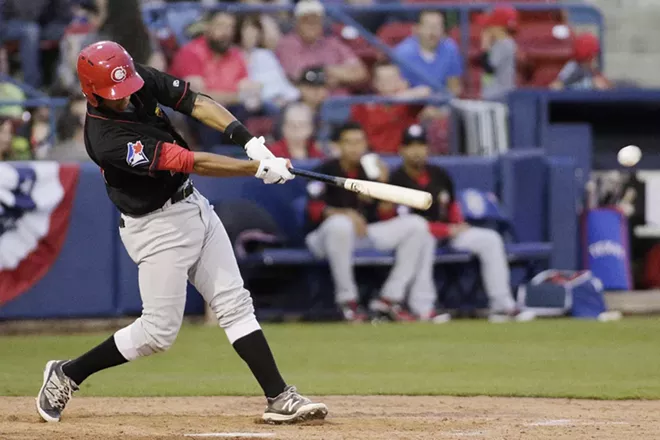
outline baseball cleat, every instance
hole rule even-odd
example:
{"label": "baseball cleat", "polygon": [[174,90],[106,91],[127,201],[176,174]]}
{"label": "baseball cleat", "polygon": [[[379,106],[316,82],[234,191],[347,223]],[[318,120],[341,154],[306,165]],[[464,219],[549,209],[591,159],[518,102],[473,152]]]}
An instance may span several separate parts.
{"label": "baseball cleat", "polygon": [[494,313],[490,314],[488,318],[489,322],[494,323],[519,322],[528,322],[533,320],[537,317],[534,311],[528,310],[522,310],[516,309],[512,311],[507,313],[507,312]]}
{"label": "baseball cleat", "polygon": [[274,398],[268,398],[268,406],[262,417],[266,423],[275,424],[291,424],[314,420],[324,420],[328,412],[327,405],[320,403],[314,403],[309,399],[299,394],[294,386],[288,386],[281,394]]}
{"label": "baseball cleat", "polygon": [[36,404],[38,412],[42,419],[48,422],[60,422],[61,414],[71,397],[73,392],[79,389],[78,385],[63,373],[62,367],[68,360],[52,360],[47,363],[43,375],[43,383],[36,400]]}
{"label": "baseball cleat", "polygon": [[417,318],[406,310],[402,305],[382,298],[375,298],[370,302],[369,309],[374,312],[395,322],[412,322],[417,320]]}
{"label": "baseball cleat", "polygon": [[366,313],[356,301],[350,301],[343,303],[339,304],[339,307],[345,320],[351,322],[362,322],[366,321],[368,317]]}

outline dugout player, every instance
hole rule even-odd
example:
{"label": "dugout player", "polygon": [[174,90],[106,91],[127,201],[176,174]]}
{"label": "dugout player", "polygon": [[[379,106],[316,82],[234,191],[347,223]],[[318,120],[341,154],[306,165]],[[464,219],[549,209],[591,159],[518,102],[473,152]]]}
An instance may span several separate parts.
{"label": "dugout player", "polygon": [[[244,285],[226,231],[207,200],[194,187],[189,178],[190,174],[220,177],[255,175],[266,183],[283,183],[293,178],[288,160],[274,157],[266,147],[262,138],[255,138],[223,107],[208,97],[191,91],[188,83],[151,68],[134,63],[130,55],[118,43],[103,41],[84,48],[79,55],[77,69],[82,90],[88,101],[84,135],[87,152],[103,173],[109,197],[121,212],[119,232],[127,252],[139,268],[139,285],[143,308],[142,316],[90,351],[73,360],[52,360],[47,363],[43,375],[43,384],[37,398],[37,410],[45,421],[57,422],[71,395],[92,373],[166,350],[173,344],[182,323],[188,280],[196,287],[214,312],[234,349],[247,364],[262,388],[267,400],[267,408],[262,418],[268,423],[288,423],[325,418],[328,410],[324,404],[312,402],[283,381],[254,312],[252,300]],[[162,109],[161,104],[190,116],[217,130],[223,131],[236,143],[244,147],[251,161],[239,160],[214,154],[190,151],[185,141],[173,128]]]}
{"label": "dugout player", "polygon": [[[434,201],[430,209],[426,211],[413,211],[429,220],[430,231],[440,242],[444,242],[457,249],[474,253],[480,261],[482,281],[490,303],[490,314],[489,318],[490,322],[519,321],[528,321],[534,319],[534,313],[530,311],[521,311],[516,308],[510,285],[510,273],[502,237],[494,230],[472,226],[464,222],[460,208],[455,199],[454,187],[451,177],[442,167],[427,164],[428,150],[426,133],[422,126],[415,124],[405,130],[400,153],[404,163],[391,174],[389,183],[400,186],[426,191],[433,195]],[[409,209],[402,206],[398,208],[399,213],[406,213]]]}
{"label": "dugout player", "polygon": [[[436,290],[432,276],[435,242],[429,231],[427,222],[420,216],[414,214],[393,218],[383,215],[383,204],[367,197],[319,182],[311,182],[308,186],[309,202],[308,207],[309,233],[306,238],[306,245],[317,258],[327,258],[334,282],[336,303],[347,321],[363,321],[368,317],[359,304],[358,291],[353,272],[353,253],[355,249],[369,247],[381,250],[395,251],[395,262],[379,296],[370,302],[369,309],[374,313],[384,315],[395,321],[429,320],[437,323],[446,322],[446,314],[437,314],[435,310]],[[367,137],[361,126],[354,122],[347,122],[334,133],[334,139],[340,151],[339,158],[325,161],[316,172],[344,177],[368,180],[367,173],[360,160],[367,151]],[[407,304],[405,300],[409,292]]]}

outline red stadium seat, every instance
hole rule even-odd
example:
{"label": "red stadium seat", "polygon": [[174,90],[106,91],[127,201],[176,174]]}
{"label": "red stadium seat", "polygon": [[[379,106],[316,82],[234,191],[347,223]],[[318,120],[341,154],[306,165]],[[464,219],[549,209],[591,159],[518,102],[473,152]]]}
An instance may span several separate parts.
{"label": "red stadium seat", "polygon": [[352,49],[359,58],[369,67],[374,64],[377,60],[381,58],[382,54],[376,49],[366,40],[360,36],[356,38],[346,38],[342,32],[346,26],[338,23],[332,24],[332,30],[334,35],[342,40],[342,42]]}
{"label": "red stadium seat", "polygon": [[524,53],[527,59],[533,62],[540,62],[549,61],[557,63],[566,61],[571,57],[573,52],[572,43],[572,31],[567,38],[561,39],[556,38],[553,34],[553,28],[558,25],[555,23],[545,22],[543,23],[529,23],[521,26],[516,37],[519,49]]}
{"label": "red stadium seat", "polygon": [[391,23],[387,23],[383,25],[378,29],[377,36],[382,42],[390,46],[395,46],[412,34],[414,23],[406,22],[393,22]]}
{"label": "red stadium seat", "polygon": [[563,66],[563,64],[546,64],[541,66],[534,70],[532,79],[529,85],[539,87],[548,87],[557,77]]}

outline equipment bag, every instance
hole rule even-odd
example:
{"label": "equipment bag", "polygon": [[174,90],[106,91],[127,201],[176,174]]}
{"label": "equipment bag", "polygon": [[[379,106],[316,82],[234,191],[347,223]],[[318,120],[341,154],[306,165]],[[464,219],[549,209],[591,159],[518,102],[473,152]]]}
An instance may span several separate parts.
{"label": "equipment bag", "polygon": [[604,299],[602,282],[589,271],[572,271],[546,270],[536,275],[527,285],[521,286],[518,293],[518,304],[520,308],[533,310],[539,316],[560,316],[569,315],[581,318],[597,318],[607,310]]}

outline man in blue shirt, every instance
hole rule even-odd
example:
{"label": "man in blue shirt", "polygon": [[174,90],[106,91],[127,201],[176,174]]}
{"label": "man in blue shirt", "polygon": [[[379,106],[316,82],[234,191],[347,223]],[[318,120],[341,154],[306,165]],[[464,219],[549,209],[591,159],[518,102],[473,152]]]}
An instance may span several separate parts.
{"label": "man in blue shirt", "polygon": [[[409,66],[424,73],[434,81],[433,87],[439,90],[447,91],[457,96],[462,92],[461,76],[463,71],[461,54],[457,45],[452,39],[447,37],[445,32],[443,15],[438,11],[422,11],[413,35],[403,41],[394,49],[394,53]],[[421,78],[404,68],[402,72],[412,88],[421,85],[428,85]]]}

